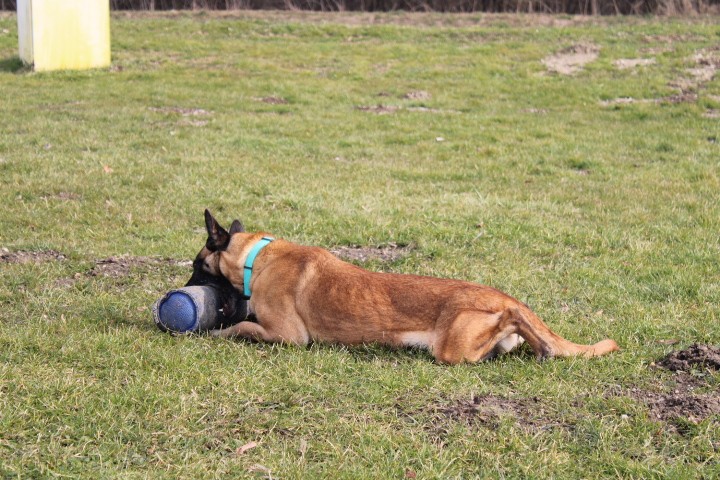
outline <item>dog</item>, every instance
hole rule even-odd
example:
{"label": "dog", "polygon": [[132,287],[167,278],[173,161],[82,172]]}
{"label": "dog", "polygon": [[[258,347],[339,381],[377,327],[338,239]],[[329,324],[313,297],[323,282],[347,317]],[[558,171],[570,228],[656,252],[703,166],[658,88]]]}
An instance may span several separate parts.
{"label": "dog", "polygon": [[371,272],[343,261],[324,249],[299,245],[261,233],[247,233],[237,219],[227,231],[205,210],[205,220],[208,236],[206,244],[195,259],[206,274],[226,280],[238,293],[243,292],[255,321],[244,320],[229,327],[210,331],[211,335],[219,337],[238,337],[258,341],[306,345],[312,342],[321,342],[354,345],[374,342],[394,347],[423,347],[430,351],[438,363],[447,364],[482,361],[511,350],[526,341],[539,359],[558,356],[595,357],[619,350],[615,341],[606,339],[592,345],[575,344],[557,335],[525,304],[494,288],[464,281],[400,274]]}

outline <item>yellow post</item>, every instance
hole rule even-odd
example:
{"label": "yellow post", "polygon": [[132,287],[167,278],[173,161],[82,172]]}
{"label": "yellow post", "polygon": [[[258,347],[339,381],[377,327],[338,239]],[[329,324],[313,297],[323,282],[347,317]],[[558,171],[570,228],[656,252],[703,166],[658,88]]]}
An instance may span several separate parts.
{"label": "yellow post", "polygon": [[110,33],[109,0],[18,0],[17,7],[20,58],[26,63],[33,65],[36,71],[69,70],[108,67],[111,61],[110,52]]}

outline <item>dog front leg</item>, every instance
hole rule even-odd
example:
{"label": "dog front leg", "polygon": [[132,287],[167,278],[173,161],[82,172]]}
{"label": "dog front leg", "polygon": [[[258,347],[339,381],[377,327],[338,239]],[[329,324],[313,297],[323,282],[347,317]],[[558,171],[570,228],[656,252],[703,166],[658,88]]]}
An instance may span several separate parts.
{"label": "dog front leg", "polygon": [[274,335],[257,323],[248,321],[243,321],[224,329],[220,329],[212,330],[208,333],[212,336],[225,338],[236,337],[241,337],[256,341],[262,341],[275,343],[284,341],[280,336]]}
{"label": "dog front leg", "polygon": [[248,321],[243,321],[224,329],[212,330],[208,333],[212,336],[225,338],[236,337],[240,337],[256,341],[262,341],[270,343],[284,343],[303,344],[296,339],[287,338],[264,327],[257,323]]}

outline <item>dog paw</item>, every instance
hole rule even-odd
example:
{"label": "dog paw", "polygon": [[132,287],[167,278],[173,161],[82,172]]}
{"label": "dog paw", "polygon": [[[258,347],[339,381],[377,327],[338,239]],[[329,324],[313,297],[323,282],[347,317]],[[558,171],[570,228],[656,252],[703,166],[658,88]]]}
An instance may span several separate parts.
{"label": "dog paw", "polygon": [[208,335],[212,337],[221,337],[221,334],[222,330],[218,329],[214,329],[216,330],[212,330],[208,331]]}

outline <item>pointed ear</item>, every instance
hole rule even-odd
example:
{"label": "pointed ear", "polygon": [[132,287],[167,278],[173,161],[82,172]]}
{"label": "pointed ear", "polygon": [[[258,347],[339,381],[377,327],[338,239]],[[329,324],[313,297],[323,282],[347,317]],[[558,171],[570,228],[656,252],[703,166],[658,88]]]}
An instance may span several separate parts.
{"label": "pointed ear", "polygon": [[208,237],[206,244],[207,248],[212,251],[223,250],[228,246],[230,239],[230,235],[215,219],[210,212],[206,208],[205,213],[205,220]]}
{"label": "pointed ear", "polygon": [[245,232],[245,230],[243,224],[239,220],[235,219],[232,223],[230,227],[229,234],[232,235],[236,233],[240,233]]}

